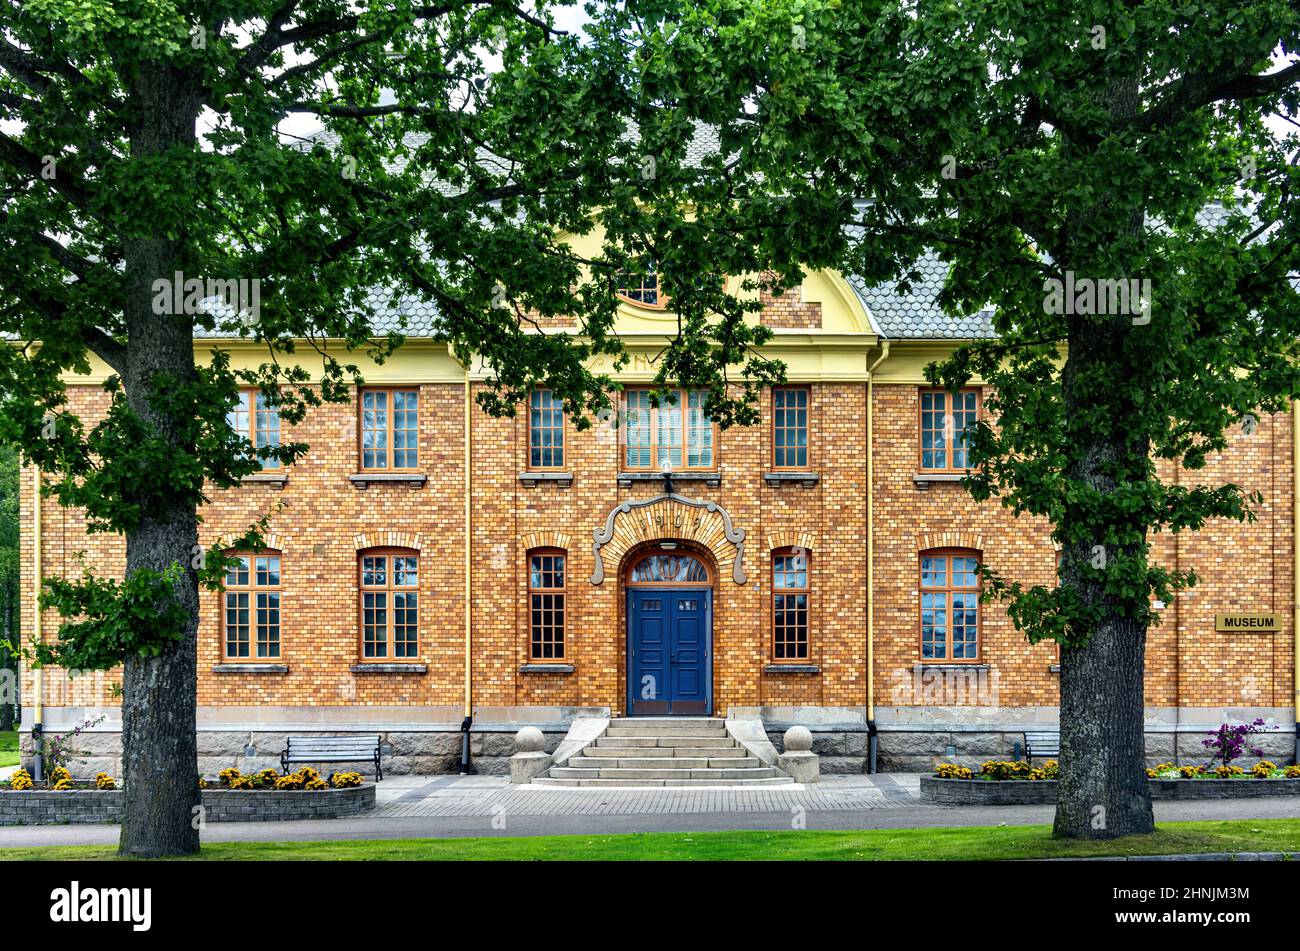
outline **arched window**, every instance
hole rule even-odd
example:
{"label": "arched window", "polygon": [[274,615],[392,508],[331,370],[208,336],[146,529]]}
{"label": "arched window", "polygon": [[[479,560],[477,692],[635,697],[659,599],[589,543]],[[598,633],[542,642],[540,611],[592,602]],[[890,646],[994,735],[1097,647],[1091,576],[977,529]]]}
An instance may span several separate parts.
{"label": "arched window", "polygon": [[710,584],[709,571],[699,559],[687,553],[650,553],[634,563],[628,577],[628,584]]}
{"label": "arched window", "polygon": [[273,661],[281,658],[281,555],[275,551],[227,553],[235,562],[227,566],[225,589],[223,596],[223,656],[228,661]]}
{"label": "arched window", "polygon": [[654,261],[649,261],[640,270],[620,273],[616,290],[618,297],[641,306],[659,309],[665,306],[665,300],[660,288],[657,270]]}
{"label": "arched window", "polygon": [[963,549],[938,549],[920,553],[920,625],[921,657],[923,661],[948,662],[968,662],[979,658],[979,640],[980,552]]}
{"label": "arched window", "polygon": [[567,607],[566,600],[566,553],[559,549],[539,549],[528,553],[528,588],[530,619],[530,659],[539,663],[565,660]]}
{"label": "arched window", "polygon": [[368,549],[359,554],[361,606],[361,661],[407,661],[419,656],[419,553],[412,549]]}
{"label": "arched window", "polygon": [[810,589],[808,555],[805,549],[785,548],[772,553],[773,657],[775,661],[806,661],[809,657],[809,643]]}

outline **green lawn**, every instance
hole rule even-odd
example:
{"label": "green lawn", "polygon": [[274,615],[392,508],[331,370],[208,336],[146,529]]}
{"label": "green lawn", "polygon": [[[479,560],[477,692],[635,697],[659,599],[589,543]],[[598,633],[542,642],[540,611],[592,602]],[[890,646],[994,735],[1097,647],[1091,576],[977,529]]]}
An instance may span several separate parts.
{"label": "green lawn", "polygon": [[[846,831],[663,833],[452,839],[414,839],[265,843],[216,843],[204,846],[201,858],[212,860],[734,860],[958,860],[1249,851],[1300,851],[1300,819],[1166,823],[1154,835],[1099,843],[1053,840],[1048,826],[1021,826],[927,829]],[[0,860],[104,860],[117,858],[114,846],[0,849]]]}
{"label": "green lawn", "polygon": [[2,731],[0,735],[0,767],[13,766],[19,764],[18,743],[18,735],[16,731]]}

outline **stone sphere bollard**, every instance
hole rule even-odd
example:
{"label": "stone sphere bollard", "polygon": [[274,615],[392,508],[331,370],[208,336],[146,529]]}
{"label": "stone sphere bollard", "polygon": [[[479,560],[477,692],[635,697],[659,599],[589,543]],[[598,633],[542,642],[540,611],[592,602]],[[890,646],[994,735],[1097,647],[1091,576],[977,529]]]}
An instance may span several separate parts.
{"label": "stone sphere bollard", "polygon": [[519,752],[541,752],[544,747],[544,737],[541,731],[537,727],[528,726],[519,730],[516,735],[516,747]]}
{"label": "stone sphere bollard", "polygon": [[812,742],[812,734],[806,727],[796,725],[788,729],[784,735],[784,752],[807,752],[811,750]]}

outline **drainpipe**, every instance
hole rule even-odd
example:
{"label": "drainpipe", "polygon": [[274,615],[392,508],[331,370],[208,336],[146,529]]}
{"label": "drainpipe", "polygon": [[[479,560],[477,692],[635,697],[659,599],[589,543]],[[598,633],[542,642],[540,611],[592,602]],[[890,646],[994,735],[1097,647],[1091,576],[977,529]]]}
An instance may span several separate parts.
{"label": "drainpipe", "polygon": [[472,487],[471,463],[472,455],[471,431],[472,413],[472,395],[469,362],[465,368],[464,427],[464,463],[465,481],[464,504],[465,541],[464,550],[464,718],[461,725],[462,742],[460,772],[462,776],[474,773],[470,749],[470,731],[473,721],[472,688],[472,568],[471,557],[472,533],[472,509],[471,505]]}
{"label": "drainpipe", "polygon": [[1292,555],[1293,575],[1293,698],[1294,709],[1293,716],[1296,729],[1294,749],[1294,762],[1300,763],[1300,512],[1296,509],[1300,496],[1300,401],[1293,401],[1292,407],[1293,427],[1292,503],[1293,513],[1293,551]]}
{"label": "drainpipe", "polygon": [[[35,640],[40,641],[42,633],[40,597],[42,589],[42,527],[41,474],[39,466],[33,466],[33,559],[33,627]],[[34,670],[34,714],[31,734],[33,751],[33,779],[37,782],[43,781],[43,759],[41,742],[43,731],[43,667],[37,666]]]}
{"label": "drainpipe", "polygon": [[873,388],[875,371],[889,356],[890,341],[882,340],[880,355],[868,371],[867,392],[867,426],[866,437],[867,457],[866,470],[867,492],[867,524],[866,529],[867,551],[867,645],[866,673],[867,679],[868,772],[873,774],[877,772],[878,730],[875,720],[874,701],[874,519],[873,495],[874,491]]}

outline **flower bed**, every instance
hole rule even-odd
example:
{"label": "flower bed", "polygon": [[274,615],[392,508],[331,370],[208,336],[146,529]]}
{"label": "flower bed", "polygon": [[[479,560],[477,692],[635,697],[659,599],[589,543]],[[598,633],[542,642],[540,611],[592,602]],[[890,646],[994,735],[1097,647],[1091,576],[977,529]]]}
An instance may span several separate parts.
{"label": "flower bed", "polygon": [[[363,782],[358,773],[335,774],[327,781],[308,768],[286,777],[260,777],[258,785],[241,782],[238,770],[224,771],[232,781],[219,788],[202,788],[201,793],[205,822],[250,821],[287,821],[344,817],[366,812],[375,808],[375,784]],[[105,783],[103,774],[92,784],[75,784],[65,775],[50,776],[57,781],[44,788],[36,788],[23,770],[8,790],[0,790],[0,825],[23,825],[113,823],[120,821],[123,794],[110,779]]]}
{"label": "flower bed", "polygon": [[[1037,770],[1024,763],[985,762],[977,776],[970,768],[947,763],[936,766],[936,775],[922,777],[920,785],[921,800],[931,802],[958,805],[1017,805],[1050,804],[1056,801],[1059,770],[1056,761],[1049,761]],[[1215,767],[1161,765],[1147,770],[1149,787],[1153,800],[1200,800],[1281,796],[1300,796],[1300,769],[1295,766],[1280,768],[1268,761],[1262,761],[1249,771],[1237,766],[1223,765]]]}

